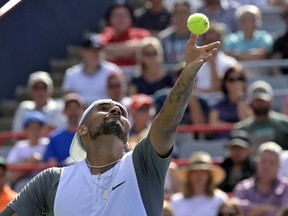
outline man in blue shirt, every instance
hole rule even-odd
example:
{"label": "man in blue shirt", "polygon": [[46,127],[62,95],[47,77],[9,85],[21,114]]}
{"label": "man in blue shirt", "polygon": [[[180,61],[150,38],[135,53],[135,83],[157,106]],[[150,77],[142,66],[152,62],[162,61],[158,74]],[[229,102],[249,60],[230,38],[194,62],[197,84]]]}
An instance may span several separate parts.
{"label": "man in blue shirt", "polygon": [[47,162],[49,165],[54,166],[65,165],[69,164],[69,151],[72,140],[77,128],[79,120],[84,110],[84,101],[80,95],[74,93],[70,93],[64,96],[64,100],[65,104],[64,113],[67,118],[67,127],[57,130],[52,133],[50,137],[50,142],[45,153],[44,158],[44,162]]}

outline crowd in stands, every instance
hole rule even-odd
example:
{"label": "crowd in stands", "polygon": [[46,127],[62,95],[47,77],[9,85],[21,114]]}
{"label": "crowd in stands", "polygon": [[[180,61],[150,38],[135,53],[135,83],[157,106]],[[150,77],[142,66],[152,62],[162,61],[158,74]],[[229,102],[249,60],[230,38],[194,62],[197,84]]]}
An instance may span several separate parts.
{"label": "crowd in stands", "polygon": [[[173,159],[168,170],[165,186],[166,199],[163,204],[163,216],[225,216],[283,216],[288,214],[288,99],[284,100],[280,110],[275,110],[273,103],[275,96],[273,87],[266,80],[258,80],[252,83],[248,83],[249,77],[261,75],[261,71],[251,71],[243,68],[242,61],[270,59],[286,59],[288,55],[288,3],[280,0],[260,0],[256,1],[242,0],[165,1],[157,0],[147,0],[143,6],[137,9],[127,3],[114,2],[103,17],[105,24],[101,32],[83,33],[83,42],[80,48],[81,62],[67,69],[64,74],[61,86],[63,97],[53,99],[54,83],[49,73],[42,71],[32,72],[26,83],[30,99],[20,102],[15,113],[11,131],[25,133],[25,139],[17,141],[12,147],[6,158],[0,158],[0,210],[40,171],[9,171],[9,166],[28,164],[54,166],[66,166],[74,162],[69,156],[69,148],[82,113],[89,104],[97,99],[110,98],[127,107],[131,123],[129,152],[147,134],[151,121],[161,109],[169,91],[181,73],[185,63],[184,54],[186,43],[190,35],[186,25],[187,19],[191,13],[198,12],[206,14],[211,22],[209,30],[198,38],[197,44],[201,46],[216,41],[221,41],[221,48],[214,57],[204,64],[198,73],[192,95],[181,124],[186,125],[207,124],[211,125],[230,124],[234,126],[234,130],[223,132],[178,134],[173,152]],[[216,161],[209,152],[195,151],[187,158],[181,158],[177,150],[181,142],[191,143],[191,150],[197,139],[225,141],[225,151],[220,161]],[[281,15],[287,26],[287,30],[281,35],[274,36],[261,28],[261,7],[282,7]],[[287,68],[273,68],[272,76],[287,76]],[[127,74],[127,66],[133,68],[133,73]],[[179,163],[183,159],[184,165]]]}

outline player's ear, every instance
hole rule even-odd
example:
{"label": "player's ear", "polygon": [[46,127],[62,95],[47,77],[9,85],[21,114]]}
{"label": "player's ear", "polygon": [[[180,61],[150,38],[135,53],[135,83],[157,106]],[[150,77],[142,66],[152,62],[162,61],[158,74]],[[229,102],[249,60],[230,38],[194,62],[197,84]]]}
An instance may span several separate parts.
{"label": "player's ear", "polygon": [[77,129],[77,133],[80,135],[86,135],[88,132],[88,130],[86,126],[84,125],[79,125]]}

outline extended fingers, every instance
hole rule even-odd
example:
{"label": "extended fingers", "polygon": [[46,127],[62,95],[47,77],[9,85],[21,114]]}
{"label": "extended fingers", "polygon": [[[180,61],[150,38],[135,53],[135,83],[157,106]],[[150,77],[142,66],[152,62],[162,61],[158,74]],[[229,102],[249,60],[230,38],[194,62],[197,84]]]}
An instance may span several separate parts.
{"label": "extended fingers", "polygon": [[218,41],[211,43],[207,45],[202,46],[201,48],[203,51],[204,49],[206,53],[213,52],[214,49],[218,49],[220,45],[220,42]]}
{"label": "extended fingers", "polygon": [[191,33],[190,37],[188,41],[188,45],[193,46],[195,46],[196,42],[198,38],[198,35]]}

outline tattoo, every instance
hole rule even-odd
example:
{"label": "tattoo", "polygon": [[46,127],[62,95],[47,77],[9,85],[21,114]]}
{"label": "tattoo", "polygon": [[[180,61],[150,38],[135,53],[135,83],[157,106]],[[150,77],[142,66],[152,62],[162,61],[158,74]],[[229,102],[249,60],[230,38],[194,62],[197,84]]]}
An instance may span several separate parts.
{"label": "tattoo", "polygon": [[[194,81],[190,81],[188,84],[183,82],[183,80],[179,79],[176,84],[175,86],[171,91],[168,97],[168,103],[172,103],[177,104],[178,108],[174,114],[173,116],[171,130],[172,130],[176,129],[178,125],[181,121],[188,105],[188,103],[193,86]],[[194,76],[192,79],[194,80]]]}

